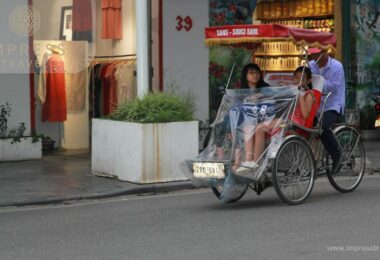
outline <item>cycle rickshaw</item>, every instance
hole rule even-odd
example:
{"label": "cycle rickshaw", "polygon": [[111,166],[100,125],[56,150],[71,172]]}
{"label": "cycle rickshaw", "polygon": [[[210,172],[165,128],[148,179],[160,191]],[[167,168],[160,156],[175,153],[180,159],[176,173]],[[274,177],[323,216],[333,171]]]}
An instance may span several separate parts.
{"label": "cycle rickshaw", "polygon": [[[246,89],[227,89],[212,127],[211,137],[206,148],[195,158],[187,160],[182,163],[182,168],[197,186],[211,187],[216,197],[224,202],[235,202],[244,196],[248,188],[254,189],[258,195],[268,187],[273,186],[281,199],[290,205],[303,203],[312,192],[315,180],[318,176],[326,174],[333,187],[340,192],[349,192],[357,188],[363,177],[365,169],[365,154],[360,135],[354,126],[347,123],[336,125],[333,130],[341,149],[344,159],[339,173],[332,173],[331,168],[332,162],[320,141],[322,114],[316,124],[309,128],[294,123],[290,119],[296,105],[300,90],[294,86],[276,86],[252,90]],[[300,46],[306,56],[305,49],[312,47],[333,48],[336,43],[335,35],[329,33],[267,24],[265,25],[242,25],[211,27],[206,28],[206,44],[211,45],[224,45],[232,50],[232,46],[256,49],[262,42],[271,41],[291,41]],[[259,126],[271,122],[275,122],[275,126],[267,135],[266,147],[258,161],[258,166],[243,175],[237,173],[236,168],[240,166],[245,147],[244,142],[254,135]],[[322,109],[327,99],[331,93],[322,93],[323,83],[323,78],[317,76],[313,83],[316,97],[321,97],[322,101],[320,105]],[[235,62],[229,76],[229,82],[236,66]]]}

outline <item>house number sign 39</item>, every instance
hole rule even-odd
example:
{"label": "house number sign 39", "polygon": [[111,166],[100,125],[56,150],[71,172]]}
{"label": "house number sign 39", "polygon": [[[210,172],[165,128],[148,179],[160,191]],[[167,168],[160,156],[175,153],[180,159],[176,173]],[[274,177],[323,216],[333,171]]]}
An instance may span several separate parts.
{"label": "house number sign 39", "polygon": [[192,29],[193,23],[192,18],[188,16],[184,17],[178,15],[176,18],[177,24],[176,28],[178,32],[179,31],[183,31],[181,30],[190,31]]}

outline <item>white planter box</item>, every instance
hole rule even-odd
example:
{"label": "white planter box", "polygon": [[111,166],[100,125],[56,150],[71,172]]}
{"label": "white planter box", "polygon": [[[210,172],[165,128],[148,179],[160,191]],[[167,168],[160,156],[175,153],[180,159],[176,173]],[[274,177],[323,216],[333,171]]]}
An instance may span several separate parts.
{"label": "white planter box", "polygon": [[26,138],[21,138],[21,142],[11,143],[13,138],[0,139],[0,161],[16,161],[21,160],[42,159],[42,147],[41,138],[37,143],[32,143],[32,137],[24,137]]}
{"label": "white planter box", "polygon": [[92,173],[96,175],[108,175],[117,177],[120,180],[136,183],[152,183],[187,180],[179,167],[179,163],[187,159],[194,157],[198,154],[198,121],[152,124],[141,124],[98,119],[93,119],[92,128]]}

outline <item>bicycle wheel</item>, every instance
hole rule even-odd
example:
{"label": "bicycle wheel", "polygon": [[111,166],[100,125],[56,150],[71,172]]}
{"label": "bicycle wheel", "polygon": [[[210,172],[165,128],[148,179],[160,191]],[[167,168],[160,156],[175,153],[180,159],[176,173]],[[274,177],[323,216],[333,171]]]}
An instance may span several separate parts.
{"label": "bicycle wheel", "polygon": [[[238,201],[244,196],[247,191],[248,187],[248,184],[238,184],[234,193],[235,196],[231,197],[227,200],[223,200],[227,203],[233,203]],[[222,200],[222,195],[224,187],[224,182],[221,182],[220,184],[215,187],[212,187],[212,190],[215,196],[220,200]]]}
{"label": "bicycle wheel", "polygon": [[[341,169],[338,173],[333,174],[329,168],[327,168],[327,176],[330,183],[336,190],[343,193],[352,191],[357,188],[361,181],[363,177],[365,170],[365,151],[361,140],[360,135],[354,128],[350,127],[344,127],[337,130],[335,134],[337,140],[340,146],[340,148],[344,157]],[[328,159],[328,163],[332,160]]]}
{"label": "bicycle wheel", "polygon": [[280,147],[272,166],[272,181],[276,191],[280,198],[285,202],[291,205],[300,204],[304,202],[311,193],[314,185],[316,171],[315,170],[315,161],[311,150],[305,140],[297,136],[292,136],[284,141],[284,142]]}

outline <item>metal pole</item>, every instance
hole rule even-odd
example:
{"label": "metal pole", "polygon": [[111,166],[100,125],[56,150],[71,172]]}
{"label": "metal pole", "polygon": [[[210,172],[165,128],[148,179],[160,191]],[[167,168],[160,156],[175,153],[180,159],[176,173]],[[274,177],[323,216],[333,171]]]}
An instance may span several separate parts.
{"label": "metal pole", "polygon": [[234,71],[237,64],[236,61],[236,57],[235,53],[231,47],[227,46],[230,51],[231,51],[231,55],[233,56],[233,65],[230,72],[227,83],[225,89],[228,89],[230,84],[231,79]]}
{"label": "metal pole", "polygon": [[149,63],[150,44],[148,34],[149,36],[149,25],[150,15],[148,5],[148,0],[135,0],[136,8],[136,38],[137,68],[137,96],[141,97],[148,93],[150,88],[149,84],[151,75]]}

